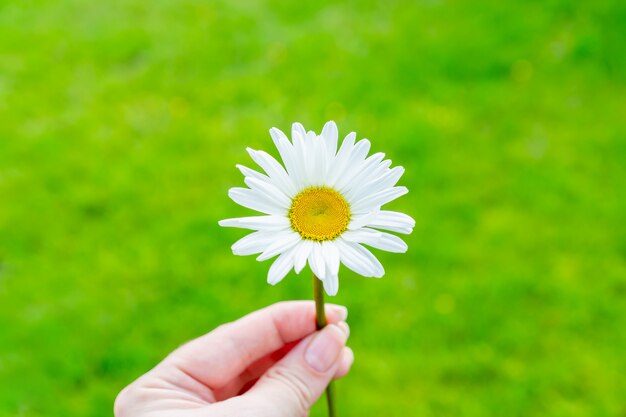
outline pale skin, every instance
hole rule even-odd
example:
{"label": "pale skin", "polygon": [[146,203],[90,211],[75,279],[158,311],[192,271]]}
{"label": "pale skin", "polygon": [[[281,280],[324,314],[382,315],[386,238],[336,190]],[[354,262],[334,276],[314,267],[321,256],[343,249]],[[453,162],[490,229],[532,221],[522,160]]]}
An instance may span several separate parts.
{"label": "pale skin", "polygon": [[329,325],[320,331],[315,330],[315,304],[306,300],[278,303],[252,313],[236,321],[221,326],[209,333],[182,346],[173,352],[154,368],[121,391],[115,402],[115,417],[283,417],[306,416],[312,406],[322,394],[331,380],[343,377],[350,369],[354,357],[352,351],[346,345],[349,329],[346,323],[347,308],[327,303],[325,309]]}

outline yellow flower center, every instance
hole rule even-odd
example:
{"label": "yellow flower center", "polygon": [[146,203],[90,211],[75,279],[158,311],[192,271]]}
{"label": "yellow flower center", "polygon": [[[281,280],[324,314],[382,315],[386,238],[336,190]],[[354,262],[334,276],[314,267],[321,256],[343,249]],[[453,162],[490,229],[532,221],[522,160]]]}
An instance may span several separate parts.
{"label": "yellow flower center", "polygon": [[288,214],[291,224],[292,229],[300,234],[303,239],[318,241],[334,240],[347,230],[351,215],[349,204],[341,194],[334,190],[328,187],[310,187],[299,193],[293,200]]}

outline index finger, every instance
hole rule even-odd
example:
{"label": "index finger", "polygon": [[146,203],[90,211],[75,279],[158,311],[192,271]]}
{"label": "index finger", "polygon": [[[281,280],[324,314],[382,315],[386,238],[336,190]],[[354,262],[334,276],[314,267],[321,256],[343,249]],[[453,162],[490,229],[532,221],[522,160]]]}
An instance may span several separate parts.
{"label": "index finger", "polygon": [[[172,353],[163,363],[175,366],[190,376],[212,389],[220,388],[243,372],[250,364],[287,344],[301,339],[316,331],[315,306],[314,301],[290,301],[277,303],[249,314],[238,320],[221,326],[209,333],[184,345]],[[347,318],[347,308],[332,304],[325,304],[325,312],[329,323],[336,323]]]}

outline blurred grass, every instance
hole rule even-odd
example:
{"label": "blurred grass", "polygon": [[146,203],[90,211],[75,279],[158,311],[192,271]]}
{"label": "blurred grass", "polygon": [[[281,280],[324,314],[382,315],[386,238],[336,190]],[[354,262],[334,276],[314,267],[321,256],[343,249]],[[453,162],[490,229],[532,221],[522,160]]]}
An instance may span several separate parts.
{"label": "blurred grass", "polygon": [[619,1],[573,2],[562,0],[517,2],[405,1],[296,2],[282,1],[30,1],[0,2],[0,416],[109,416],[115,393],[181,343],[261,306],[283,299],[310,298],[309,278],[291,275],[275,289],[264,283],[268,264],[231,255],[229,247],[244,232],[218,228],[217,220],[247,213],[227,199],[227,188],[242,184],[234,163],[248,163],[245,146],[271,150],[268,127],[288,128],[294,120],[318,131],[328,118],[338,121],[341,135],[353,130],[408,170],[403,182],[412,192],[389,207],[410,213],[418,220],[407,255],[378,254],[388,270],[384,280],[365,280],[343,270],[338,301],[350,307],[356,363],[350,376],[337,385],[341,416],[625,416],[626,324],[626,101],[626,3]]}

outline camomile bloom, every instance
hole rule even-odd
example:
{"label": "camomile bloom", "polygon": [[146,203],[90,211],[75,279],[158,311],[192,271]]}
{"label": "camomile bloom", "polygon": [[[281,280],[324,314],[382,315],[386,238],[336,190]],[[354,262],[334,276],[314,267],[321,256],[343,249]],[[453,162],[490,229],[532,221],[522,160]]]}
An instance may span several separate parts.
{"label": "camomile bloom", "polygon": [[266,152],[247,148],[251,158],[264,172],[259,172],[241,165],[236,165],[244,176],[244,181],[248,188],[233,188],[229,190],[229,197],[240,205],[262,213],[258,216],[220,220],[220,226],[244,228],[254,231],[232,245],[233,253],[237,255],[259,254],[256,260],[263,261],[277,256],[269,269],[268,282],[273,285],[279,282],[293,269],[299,274],[308,263],[314,274],[323,282],[324,290],[330,295],[336,295],[339,286],[338,277],[340,263],[364,277],[381,277],[385,274],[382,264],[364,245],[389,252],[404,253],[408,248],[403,240],[389,232],[410,234],[416,222],[406,214],[380,209],[384,205],[407,193],[407,187],[395,186],[405,170],[399,166],[391,168],[391,163],[382,152],[368,156],[371,144],[366,138],[356,142],[355,132],[348,134],[338,148],[338,132],[336,124],[331,121],[324,126],[320,135],[312,131],[306,131],[300,123],[293,123],[291,140],[277,127],[269,130],[284,165]]}

